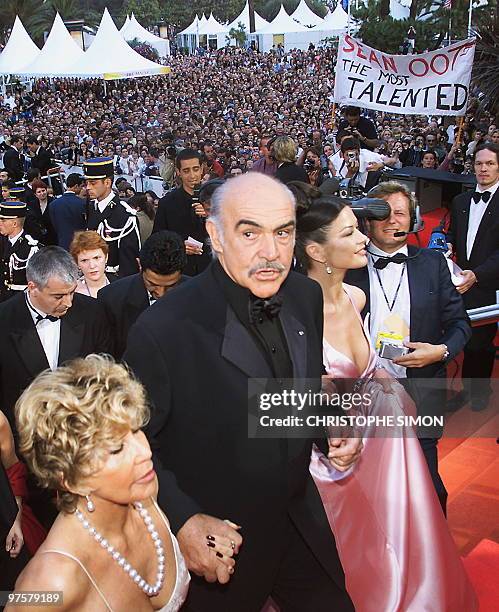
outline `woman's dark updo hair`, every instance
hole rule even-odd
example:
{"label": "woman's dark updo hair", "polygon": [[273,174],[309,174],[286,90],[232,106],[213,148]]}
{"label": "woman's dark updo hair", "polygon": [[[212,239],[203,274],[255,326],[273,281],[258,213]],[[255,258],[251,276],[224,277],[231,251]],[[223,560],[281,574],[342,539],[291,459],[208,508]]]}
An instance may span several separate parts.
{"label": "woman's dark updo hair", "polygon": [[323,195],[319,189],[309,184],[298,181],[291,181],[287,185],[295,197],[296,203],[296,219],[297,217],[295,252],[296,257],[301,266],[308,271],[311,266],[311,261],[306,251],[306,246],[312,242],[324,245],[327,241],[327,236],[330,225],[338,216],[347,203],[337,196]]}

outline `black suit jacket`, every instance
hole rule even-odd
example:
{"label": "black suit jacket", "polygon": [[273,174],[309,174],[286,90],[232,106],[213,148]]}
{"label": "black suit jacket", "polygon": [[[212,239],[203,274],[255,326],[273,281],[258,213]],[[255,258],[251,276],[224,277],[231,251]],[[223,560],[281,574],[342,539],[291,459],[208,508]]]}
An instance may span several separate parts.
{"label": "black suit jacket", "polygon": [[309,179],[307,174],[303,166],[299,166],[294,163],[289,162],[285,162],[276,170],[275,177],[277,179],[283,183],[286,184],[292,181],[301,181],[309,184]]}
{"label": "black suit jacket", "polygon": [[39,147],[37,152],[31,159],[31,167],[39,169],[42,177],[46,176],[49,169],[55,166],[54,165],[51,154],[48,150],[43,147]]}
{"label": "black suit jacket", "polygon": [[49,208],[49,213],[52,225],[57,236],[58,245],[69,251],[69,247],[75,231],[85,230],[86,226],[85,211],[85,201],[72,192],[68,191],[52,202]]}
{"label": "black suit jacket", "polygon": [[45,246],[53,245],[57,245],[57,235],[51,221],[50,210],[54,197],[48,196],[47,206],[42,214],[39,201],[35,196],[34,200],[27,204],[27,212],[25,224],[25,228],[26,232]]}
{"label": "black suit jacket", "polygon": [[[408,251],[409,256],[419,254],[406,262],[410,296],[410,341],[415,342],[427,342],[433,344],[446,344],[449,351],[449,360],[454,358],[464,347],[471,336],[471,329],[462,299],[452,283],[448,267],[443,256],[436,251],[409,246]],[[366,295],[366,305],[362,313],[363,317],[370,311],[370,281],[367,265],[366,267],[349,271],[345,281],[362,289]],[[428,378],[445,375],[444,363],[435,363],[422,368],[407,368],[407,378]]]}
{"label": "black suit jacket", "polygon": [[[0,405],[14,428],[14,406],[22,392],[38,374],[49,367],[44,350],[25,300],[24,291],[0,305]],[[61,328],[58,365],[77,357],[82,357],[92,353],[111,353],[111,345],[108,327],[102,307],[97,300],[75,293],[72,307],[61,319]]]}
{"label": "black suit jacket", "polygon": [[[238,558],[238,579],[229,589],[240,589],[240,600],[249,611],[248,598],[265,589],[265,581],[272,581],[285,545],[287,517],[291,518],[332,577],[342,584],[343,575],[320,498],[309,473],[312,440],[298,439],[250,439],[248,435],[248,379],[253,378],[272,378],[270,367],[253,338],[230,307],[211,265],[207,270],[148,308],[131,328],[124,358],[145,386],[152,406],[152,416],[148,432],[152,447],[161,464],[159,501],[169,518],[175,532],[195,513],[202,512],[221,518],[229,518],[243,527],[244,544]],[[323,302],[321,288],[305,276],[291,272],[282,289],[284,302],[279,316],[287,339],[295,377],[314,379],[318,390],[322,371]],[[201,581],[194,581],[193,594],[210,589],[211,605],[201,609],[227,609],[227,602],[216,598],[224,593]]]}
{"label": "black suit jacket", "polygon": [[205,226],[204,220],[195,214],[192,205],[192,197],[181,187],[171,191],[159,200],[158,209],[154,220],[153,233],[162,230],[168,230],[173,231],[180,235],[183,240],[187,240],[189,236],[203,243],[204,246],[202,255],[187,255],[187,262],[184,271],[188,276],[195,276],[204,270],[211,263],[211,258],[208,243],[208,235]]}
{"label": "black suit jacket", "polygon": [[8,170],[14,181],[18,181],[22,179],[24,175],[24,164],[20,154],[15,147],[8,147],[4,154],[3,159],[3,163],[6,170]]}
{"label": "black suit jacket", "polygon": [[[102,288],[98,293],[98,299],[103,305],[110,328],[111,335],[113,340],[113,356],[117,359],[121,359],[126,348],[128,334],[130,329],[141,313],[145,311],[150,305],[148,294],[143,281],[141,272],[133,275],[120,279]],[[181,276],[180,284],[188,277]]]}
{"label": "black suit jacket", "polygon": [[451,220],[447,241],[453,244],[457,264],[463,269],[473,270],[477,278],[477,283],[463,295],[467,309],[496,303],[496,292],[499,288],[499,190],[496,190],[494,197],[490,200],[480,223],[469,259],[467,258],[466,243],[471,202],[473,192],[467,192],[459,195],[452,201]]}

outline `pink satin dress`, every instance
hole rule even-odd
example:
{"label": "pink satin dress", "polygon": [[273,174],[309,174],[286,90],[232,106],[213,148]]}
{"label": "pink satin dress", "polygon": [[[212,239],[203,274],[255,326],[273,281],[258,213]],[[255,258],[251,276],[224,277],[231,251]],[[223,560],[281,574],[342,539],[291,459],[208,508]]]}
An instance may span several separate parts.
{"label": "pink satin dress", "polygon": [[[364,439],[364,448],[358,461],[345,477],[328,465],[322,453],[315,446],[312,453],[310,471],[319,490],[337,546],[346,577],[346,586],[357,612],[472,612],[478,609],[476,599],[444,517],[418,440],[413,436],[402,436],[394,438],[376,437],[376,431],[371,431]],[[323,352],[327,374],[334,378],[366,378],[372,398],[369,414],[415,414],[414,405],[402,386],[397,381],[393,383],[394,394],[386,393],[374,377],[376,352],[371,347],[369,361],[362,373],[350,359],[324,341]],[[369,337],[362,325],[360,314],[356,309],[359,319],[359,333],[363,330],[367,342]]]}

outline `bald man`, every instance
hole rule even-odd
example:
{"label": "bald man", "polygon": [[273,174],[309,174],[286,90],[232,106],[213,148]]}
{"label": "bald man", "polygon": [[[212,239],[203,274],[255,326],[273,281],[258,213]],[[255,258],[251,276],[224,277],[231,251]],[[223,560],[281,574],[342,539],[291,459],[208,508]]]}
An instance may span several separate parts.
{"label": "bald man", "polygon": [[[124,358],[147,389],[153,412],[148,434],[156,455],[160,486],[159,503],[167,515],[193,577],[186,606],[191,611],[232,610],[258,612],[271,595],[283,612],[312,610],[316,612],[354,610],[344,586],[344,575],[321,501],[309,472],[312,440],[258,439],[248,437],[248,380],[254,378],[272,379],[282,389],[286,379],[314,379],[318,391],[322,370],[322,297],[320,287],[305,276],[290,272],[295,238],[295,204],[291,191],[274,179],[254,172],[234,179],[215,190],[207,225],[215,258],[207,270],[148,309],[131,329]],[[346,470],[358,456],[359,442],[346,440],[340,467]]]}

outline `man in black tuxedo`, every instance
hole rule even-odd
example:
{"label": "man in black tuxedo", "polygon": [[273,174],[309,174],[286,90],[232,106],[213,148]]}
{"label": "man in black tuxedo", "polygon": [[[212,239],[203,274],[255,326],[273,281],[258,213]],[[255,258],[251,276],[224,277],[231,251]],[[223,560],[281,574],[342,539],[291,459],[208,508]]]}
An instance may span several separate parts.
{"label": "man in black tuxedo", "polygon": [[113,158],[102,157],[87,160],[84,165],[84,172],[88,196],[91,200],[87,213],[87,229],[96,231],[108,243],[109,251],[106,273],[120,277],[124,277],[138,272],[138,265],[137,260],[141,245],[139,227],[136,211],[120,199],[112,190],[114,175],[114,169]]}
{"label": "man in black tuxedo", "polygon": [[15,134],[11,136],[11,146],[7,147],[3,157],[3,163],[5,168],[9,173],[9,174],[14,181],[20,181],[24,176],[24,162],[22,156],[22,150],[24,145],[22,136]]}
{"label": "man in black tuxedo", "polygon": [[[318,390],[322,371],[323,302],[320,287],[306,277],[290,271],[295,237],[295,201],[288,189],[271,177],[253,173],[235,178],[215,190],[206,227],[217,259],[208,269],[147,309],[131,329],[124,358],[146,387],[152,407],[152,420],[148,432],[158,460],[160,486],[159,503],[166,511],[188,566],[194,574],[185,610],[258,612],[271,595],[282,611],[354,610],[345,589],[343,572],[320,497],[309,472],[311,439],[255,439],[248,436],[248,381],[252,378],[274,378],[281,389],[285,379],[313,378]],[[330,461],[342,471],[356,460],[362,444],[356,440],[339,439],[329,450]]]}
{"label": "man in black tuxedo", "polygon": [[[416,204],[415,198],[404,185],[392,181],[379,184],[369,192],[370,197],[383,199],[390,204],[391,214],[385,221],[371,221],[369,227],[368,266],[348,273],[347,281],[363,290],[367,298],[363,316],[369,313],[369,329],[372,342],[379,354],[381,347],[381,335],[389,334],[395,342],[403,342],[411,351],[406,355],[393,360],[378,357],[379,364],[393,376],[401,381],[414,400],[420,415],[443,415],[445,407],[445,385],[428,385],[423,379],[446,378],[446,364],[462,350],[472,334],[462,300],[453,285],[445,258],[438,252],[407,245],[407,235],[414,224]],[[437,437],[423,436],[420,441],[442,508],[445,513],[447,492],[438,472]]]}
{"label": "man in black tuxedo", "polygon": [[[75,292],[78,275],[78,270],[70,254],[58,246],[44,247],[30,258],[26,272],[28,287],[26,292],[22,292],[0,305],[0,404],[10,423],[16,438],[14,407],[20,395],[39,373],[49,368],[53,369],[67,361],[93,353],[109,353],[111,349],[111,340],[102,306],[95,300]],[[55,507],[51,502],[49,493],[40,490],[28,482],[30,493],[30,504],[39,519],[46,527],[50,526],[56,515]]]}
{"label": "man in black tuxedo", "polygon": [[[160,199],[154,223],[153,232],[166,229],[178,233],[185,240],[187,256],[187,263],[184,271],[187,276],[195,276],[204,270],[209,264],[211,260],[206,243],[208,237],[206,232],[204,214],[199,204],[199,199],[194,199],[195,190],[201,182],[202,176],[201,155],[196,151],[188,148],[181,151],[176,158],[176,172],[182,184],[179,188],[174,189]],[[191,243],[187,238],[192,238],[201,243],[201,246]]]}
{"label": "man in black tuxedo", "polygon": [[85,211],[85,202],[82,197],[82,193],[84,193],[84,180],[82,176],[76,173],[68,174],[66,181],[66,191],[63,195],[51,202],[49,209],[50,218],[57,237],[58,245],[69,251],[69,247],[75,232],[84,230],[86,226]]}
{"label": "man in black tuxedo", "polygon": [[31,167],[36,168],[40,171],[41,176],[45,177],[54,166],[51,153],[46,148],[42,147],[35,136],[29,136],[26,141],[28,149],[31,155]]}
{"label": "man in black tuxedo", "polygon": [[103,304],[110,327],[114,345],[113,356],[117,359],[121,359],[125,350],[129,330],[140,314],[169,291],[181,284],[186,277],[182,276],[182,270],[186,263],[185,244],[179,235],[173,232],[164,230],[151,235],[142,246],[139,257],[141,272],[121,279],[102,288],[98,293],[98,300]]}
{"label": "man in black tuxedo", "polygon": [[[476,191],[463,193],[454,198],[451,211],[451,222],[447,239],[456,256],[456,262],[463,270],[462,274],[464,281],[457,289],[462,294],[466,308],[470,309],[497,303],[496,293],[499,287],[499,145],[490,143],[477,146],[474,162],[477,183]],[[462,404],[471,399],[471,408],[477,411],[485,409],[489,403],[491,392],[489,381],[494,367],[495,353],[494,340],[498,326],[494,324],[473,328],[472,338],[465,348],[462,375],[463,379],[469,382],[461,397]]]}
{"label": "man in black tuxedo", "polygon": [[73,358],[85,356],[91,353],[110,352],[111,345],[108,327],[102,307],[96,300],[74,293],[78,276],[78,270],[71,256],[60,247],[45,247],[33,255],[29,260],[26,272],[28,289],[0,305],[0,404],[14,430],[14,405],[21,393],[40,372],[48,368],[54,369],[59,365]]}

